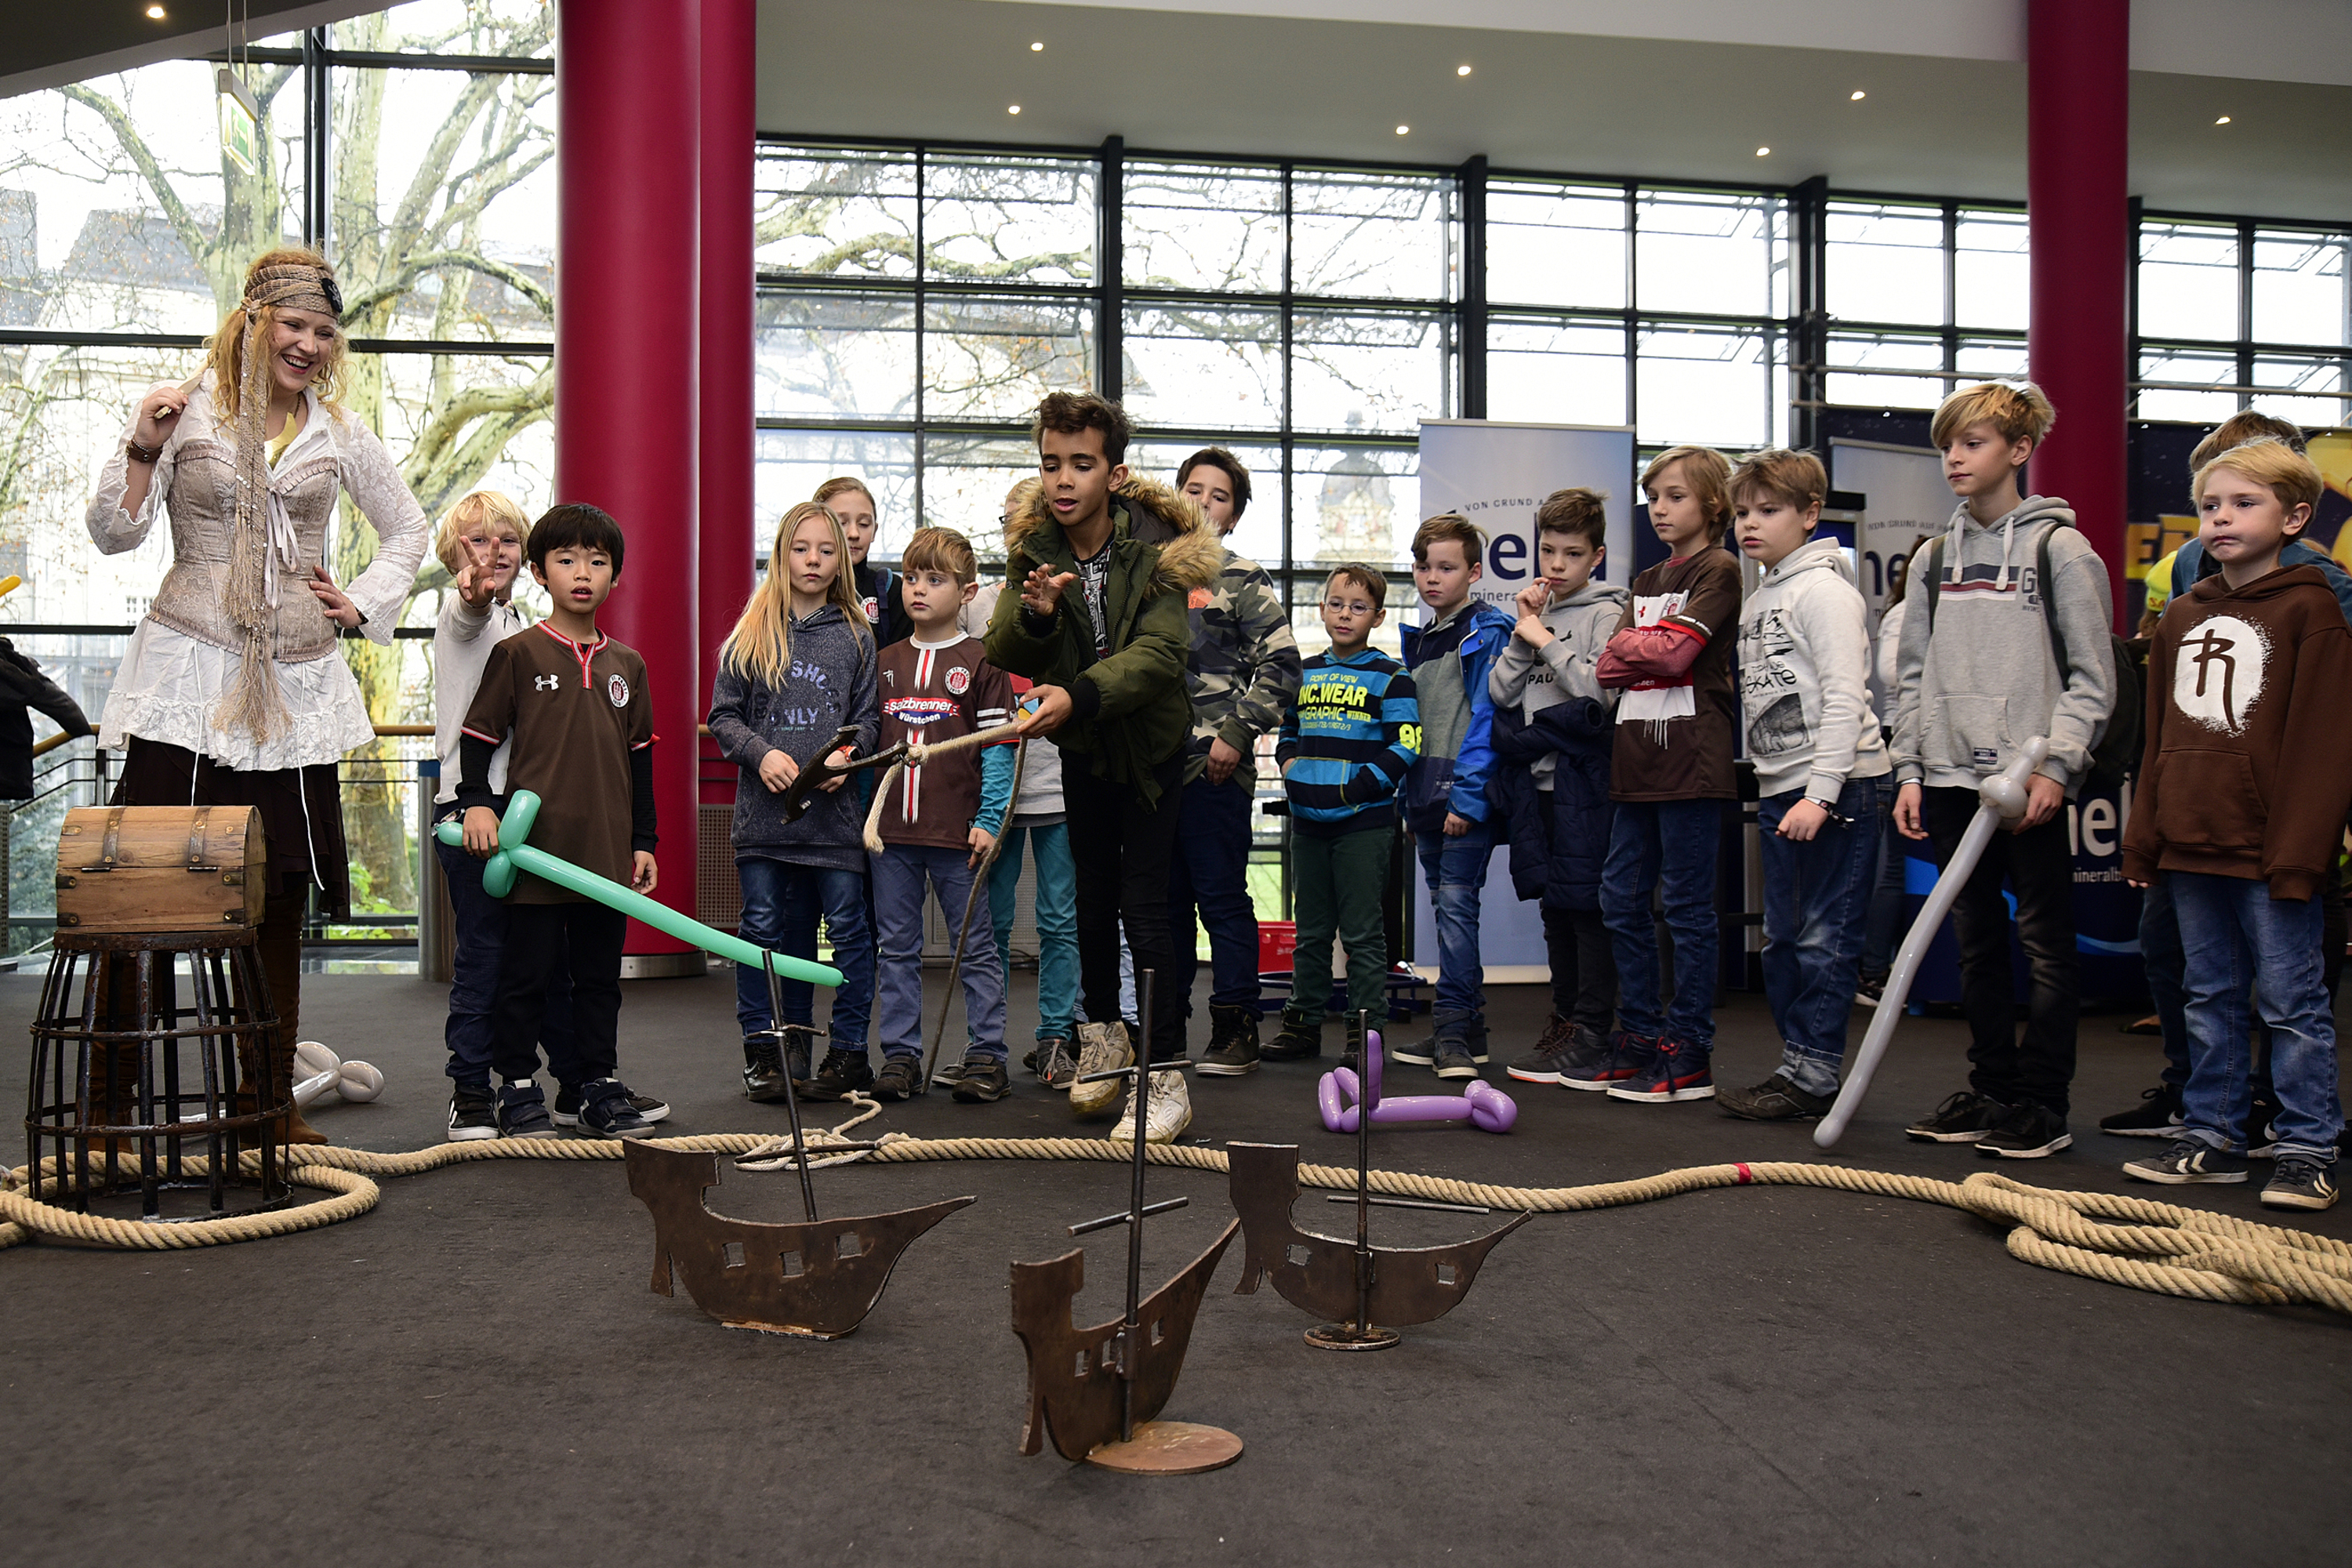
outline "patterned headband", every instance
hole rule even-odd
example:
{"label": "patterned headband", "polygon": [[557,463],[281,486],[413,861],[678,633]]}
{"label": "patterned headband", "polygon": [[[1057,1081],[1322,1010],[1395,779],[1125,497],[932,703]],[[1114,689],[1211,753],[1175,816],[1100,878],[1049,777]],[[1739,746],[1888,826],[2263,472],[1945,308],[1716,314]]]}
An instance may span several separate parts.
{"label": "patterned headband", "polygon": [[343,301],[336,280],[331,268],[304,263],[284,263],[261,268],[249,279],[242,303],[249,315],[262,307],[283,306],[322,312],[340,319]]}

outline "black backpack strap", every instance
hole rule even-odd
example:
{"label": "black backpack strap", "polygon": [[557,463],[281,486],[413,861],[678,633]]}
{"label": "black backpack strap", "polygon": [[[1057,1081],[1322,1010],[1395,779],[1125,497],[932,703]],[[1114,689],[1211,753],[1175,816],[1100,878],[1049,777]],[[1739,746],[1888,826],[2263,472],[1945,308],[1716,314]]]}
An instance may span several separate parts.
{"label": "black backpack strap", "polygon": [[1932,637],[1937,608],[1940,596],[1946,536],[1938,535],[1930,544],[1927,557],[1927,615],[1928,633]]}
{"label": "black backpack strap", "polygon": [[2045,530],[2037,545],[2037,585],[2043,601],[2042,609],[2063,689],[2066,683],[2069,666],[2069,649],[2056,614],[2052,562],[2052,539],[2061,527],[2073,528],[2073,523],[2053,524]]}

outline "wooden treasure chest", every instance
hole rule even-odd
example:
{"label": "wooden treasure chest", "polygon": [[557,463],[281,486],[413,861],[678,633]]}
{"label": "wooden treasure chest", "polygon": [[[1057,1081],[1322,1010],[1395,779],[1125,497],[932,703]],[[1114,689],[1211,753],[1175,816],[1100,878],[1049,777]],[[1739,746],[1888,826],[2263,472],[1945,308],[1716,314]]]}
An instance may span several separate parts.
{"label": "wooden treasure chest", "polygon": [[165,932],[257,927],[263,919],[268,847],[259,811],[251,805],[84,807],[68,811],[59,835],[56,882],[58,929],[100,932]]}

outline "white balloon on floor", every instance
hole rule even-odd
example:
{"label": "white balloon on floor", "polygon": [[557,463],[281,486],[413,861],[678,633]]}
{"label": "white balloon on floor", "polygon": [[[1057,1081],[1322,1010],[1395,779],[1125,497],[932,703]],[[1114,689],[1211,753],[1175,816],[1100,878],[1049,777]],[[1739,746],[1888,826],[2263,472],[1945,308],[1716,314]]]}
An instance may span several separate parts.
{"label": "white balloon on floor", "polygon": [[372,1101],[381,1094],[385,1080],[380,1069],[363,1061],[344,1061],[320,1041],[301,1041],[296,1046],[293,1096],[297,1108],[306,1110],[332,1090],[352,1103]]}

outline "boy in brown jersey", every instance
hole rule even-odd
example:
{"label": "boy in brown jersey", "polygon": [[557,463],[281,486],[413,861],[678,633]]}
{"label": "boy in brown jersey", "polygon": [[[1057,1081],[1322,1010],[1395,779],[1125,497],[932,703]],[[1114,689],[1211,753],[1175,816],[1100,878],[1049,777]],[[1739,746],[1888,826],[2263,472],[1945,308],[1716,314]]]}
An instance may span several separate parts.
{"label": "boy in brown jersey", "polygon": [[[532,528],[525,550],[531,571],[553,599],[550,616],[492,648],[461,731],[458,800],[465,806],[464,842],[468,852],[486,858],[498,848],[499,819],[490,805],[489,763],[499,745],[509,741],[508,790],[532,790],[542,801],[530,837],[533,846],[598,875],[650,894],[657,881],[650,750],[655,739],[641,656],[600,632],[594,616],[620,575],[625,541],[615,520],[592,505],[553,507]],[[650,1130],[616,1073],[621,961],[626,921],[622,914],[525,873],[512,893],[491,1047],[500,1136],[545,1138],[557,1135],[535,1074],[538,1027],[550,975],[562,964],[571,975],[578,1057],[588,1079],[580,1086],[580,1128],[600,1137],[636,1137]]]}

